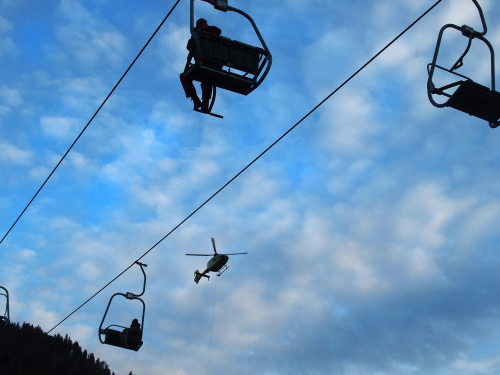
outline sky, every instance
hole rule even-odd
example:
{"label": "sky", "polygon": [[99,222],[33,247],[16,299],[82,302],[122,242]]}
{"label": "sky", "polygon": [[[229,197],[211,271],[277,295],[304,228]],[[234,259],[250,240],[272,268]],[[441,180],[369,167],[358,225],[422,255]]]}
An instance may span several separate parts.
{"label": "sky", "polygon": [[[433,107],[426,96],[427,64],[431,62],[440,28],[446,23],[482,28],[472,0],[445,0],[226,188],[142,259],[147,264],[146,309],[142,349],[136,352],[100,344],[97,331],[112,294],[141,291],[143,280],[139,266],[134,266],[50,333],[66,334],[107,363],[116,374],[183,375],[196,373],[280,375],[360,375],[460,375],[500,373],[500,234],[497,226],[500,221],[500,129],[491,129],[486,122],[453,109]],[[247,12],[256,22],[272,54],[274,63],[264,83],[247,97],[219,89],[214,109],[224,120],[194,112],[178,80],[186,60],[189,31],[189,1],[182,0],[172,14],[4,242],[0,246],[0,284],[9,290],[11,319],[49,330],[146,252],[432,5],[431,0],[253,0],[230,0],[228,4]],[[0,0],[0,236],[5,234],[166,15],[175,1],[131,0]],[[221,28],[223,36],[249,44],[260,45],[249,22],[238,14],[218,12],[205,2],[195,1],[196,15]],[[209,257],[187,257],[186,253],[212,253],[212,236],[220,253],[249,252],[231,257],[224,275],[193,283],[193,271],[204,270]],[[475,41],[459,72],[489,86],[489,50],[479,41]],[[116,298],[104,323],[128,326],[140,313],[140,303]],[[438,63],[451,68],[468,42],[457,30],[446,32]],[[500,52],[500,8],[495,0],[480,0],[488,26],[487,39]],[[453,78],[443,74],[435,77],[447,83]]]}

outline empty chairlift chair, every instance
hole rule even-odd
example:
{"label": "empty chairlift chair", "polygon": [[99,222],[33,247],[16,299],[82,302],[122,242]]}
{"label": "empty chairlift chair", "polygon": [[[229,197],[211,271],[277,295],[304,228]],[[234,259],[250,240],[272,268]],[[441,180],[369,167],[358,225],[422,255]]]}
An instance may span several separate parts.
{"label": "empty chairlift chair", "polygon": [[[139,350],[143,343],[142,338],[143,334],[145,311],[145,303],[140,297],[144,294],[146,285],[146,275],[143,267],[147,267],[147,265],[139,262],[136,262],[140,267],[144,276],[144,280],[143,289],[141,294],[136,294],[129,292],[125,294],[121,293],[115,293],[111,298],[109,302],[99,328],[99,339],[102,344],[106,344],[126,349],[137,351]],[[112,302],[117,295],[125,298],[128,300],[139,300],[142,304],[142,317],[140,325],[137,319],[133,319],[131,327],[127,327],[115,324],[110,325],[106,328],[102,328]]]}
{"label": "empty chairlift chair", "polygon": [[217,9],[223,11],[233,11],[245,17],[252,25],[257,36],[262,44],[262,48],[249,45],[221,36],[202,31],[194,32],[194,0],[190,0],[190,27],[191,35],[195,43],[195,49],[189,53],[183,75],[185,77],[203,83],[207,83],[213,86],[212,100],[209,109],[210,115],[216,96],[216,87],[243,95],[247,95],[256,89],[263,81],[271,68],[272,56],[254,21],[249,15],[238,9],[228,5],[226,0],[201,0],[213,5]]}
{"label": "empty chairlift chair", "polygon": [[9,294],[7,290],[7,289],[2,286],[0,286],[0,295],[4,296],[6,300],[4,314],[0,316],[0,332],[1,332],[6,329],[6,328],[10,322],[9,298]]}
{"label": "empty chairlift chair", "polygon": [[[428,79],[427,86],[428,96],[431,103],[438,108],[449,107],[456,109],[489,122],[490,128],[497,128],[500,124],[500,93],[495,90],[495,71],[494,50],[491,44],[484,36],[487,31],[487,27],[481,7],[476,0],[472,0],[479,12],[483,27],[483,32],[479,32],[468,26],[464,25],[462,27],[452,24],[448,24],[442,27],[439,34],[435,51],[432,63],[428,64]],[[460,74],[455,71],[463,65],[463,59],[469,51],[473,39],[478,39],[484,42],[490,50],[491,68],[491,88],[478,84],[468,77]],[[436,64],[442,38],[444,31],[449,28],[456,29],[469,39],[468,44],[464,52],[450,70]],[[457,81],[447,85],[437,88],[433,82],[435,68],[443,70],[461,78]],[[435,102],[434,95],[441,95],[449,98],[443,103]],[[457,88],[453,93],[446,91],[453,88]]]}

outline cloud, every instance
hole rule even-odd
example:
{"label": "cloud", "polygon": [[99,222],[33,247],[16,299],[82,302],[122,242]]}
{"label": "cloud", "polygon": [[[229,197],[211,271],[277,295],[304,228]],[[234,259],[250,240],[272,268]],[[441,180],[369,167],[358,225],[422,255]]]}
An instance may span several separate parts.
{"label": "cloud", "polygon": [[3,17],[0,17],[0,33],[5,33],[11,30],[12,30],[13,26],[11,22]]}
{"label": "cloud", "polygon": [[37,255],[35,251],[28,249],[24,249],[19,252],[18,255],[20,258],[27,261],[33,258]]}
{"label": "cloud", "polygon": [[181,27],[177,25],[169,24],[167,33],[161,36],[159,39],[158,53],[163,61],[165,66],[161,71],[162,75],[172,79],[176,78],[184,69],[186,62],[188,51],[186,48],[187,42],[190,37],[189,27]]}
{"label": "cloud", "polygon": [[7,54],[11,54],[16,51],[16,47],[13,41],[9,38],[0,38],[0,56],[3,56]]}
{"label": "cloud", "polygon": [[57,138],[65,140],[72,138],[75,134],[77,127],[79,124],[78,119],[74,118],[66,117],[44,117],[40,119],[40,125],[43,131],[46,135],[50,135]]}
{"label": "cloud", "polygon": [[20,164],[28,164],[32,157],[32,152],[22,150],[16,146],[9,143],[5,141],[0,140],[0,161],[5,163]]}
{"label": "cloud", "polygon": [[372,99],[369,93],[363,90],[346,88],[340,96],[333,98],[331,104],[327,103],[326,108],[322,114],[323,132],[321,136],[321,144],[323,148],[332,151],[345,153],[349,155],[368,155],[372,156],[378,154],[376,143],[372,142],[373,138],[378,132],[378,126],[373,117],[372,110]]}
{"label": "cloud", "polygon": [[23,105],[23,99],[19,90],[14,88],[10,88],[3,84],[0,88],[0,99],[6,104],[11,107],[17,107],[21,106],[22,103]]}
{"label": "cloud", "polygon": [[69,53],[79,65],[89,68],[98,65],[102,65],[103,60],[115,66],[121,63],[126,48],[124,35],[114,30],[105,22],[93,16],[79,1],[73,0],[62,0],[60,3],[59,11],[62,16],[68,19],[70,23],[64,26],[57,26],[56,31],[59,38],[66,47],[66,53]]}

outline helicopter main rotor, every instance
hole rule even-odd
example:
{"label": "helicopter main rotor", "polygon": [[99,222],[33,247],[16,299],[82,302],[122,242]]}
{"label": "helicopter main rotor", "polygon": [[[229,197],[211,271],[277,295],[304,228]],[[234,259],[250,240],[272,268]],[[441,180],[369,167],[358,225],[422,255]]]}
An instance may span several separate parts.
{"label": "helicopter main rotor", "polygon": [[184,255],[191,256],[207,256],[224,255],[235,255],[248,254],[247,252],[233,253],[221,254],[217,253],[216,249],[215,242],[214,238],[211,238],[214,250],[214,254],[186,254]]}

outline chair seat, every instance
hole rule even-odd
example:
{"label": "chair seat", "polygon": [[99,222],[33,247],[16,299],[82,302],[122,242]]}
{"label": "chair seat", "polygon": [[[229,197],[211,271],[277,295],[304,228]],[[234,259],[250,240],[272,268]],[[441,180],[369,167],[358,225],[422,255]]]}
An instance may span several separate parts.
{"label": "chair seat", "polygon": [[129,333],[125,341],[122,337],[123,332],[113,329],[107,328],[104,330],[105,338],[104,343],[110,345],[132,350],[137,351],[139,350],[143,343],[139,338],[130,333],[131,331],[127,328],[124,330],[128,330]]}
{"label": "chair seat", "polygon": [[192,66],[188,74],[190,78],[196,81],[207,83],[211,84],[219,88],[244,95],[248,95],[253,89],[256,82],[252,79],[241,76],[221,69],[217,69],[207,66],[201,65],[203,66]]}
{"label": "chair seat", "polygon": [[489,89],[489,88],[481,85],[470,80],[462,81],[462,82],[446,104],[448,106],[456,109],[489,122],[496,123],[500,118],[500,93]]}

